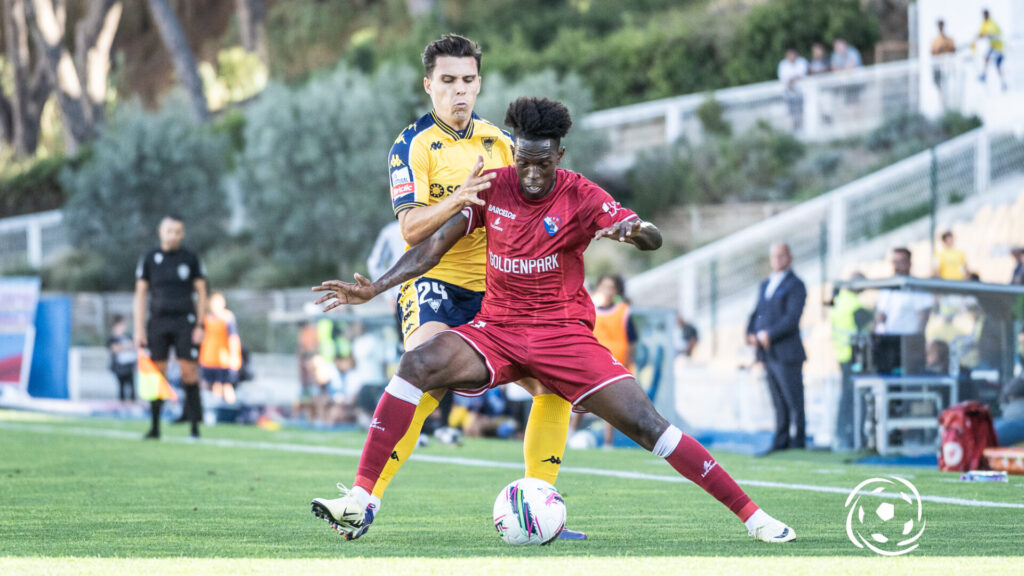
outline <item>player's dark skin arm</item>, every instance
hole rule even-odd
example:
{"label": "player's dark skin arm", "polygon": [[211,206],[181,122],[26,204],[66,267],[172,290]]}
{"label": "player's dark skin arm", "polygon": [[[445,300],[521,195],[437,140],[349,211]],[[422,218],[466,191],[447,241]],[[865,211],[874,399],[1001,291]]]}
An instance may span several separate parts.
{"label": "player's dark skin arm", "polygon": [[324,313],[344,304],[361,304],[392,287],[422,275],[438,265],[443,255],[457,243],[465,234],[468,219],[464,214],[460,213],[452,217],[428,238],[405,252],[393,266],[379,278],[372,282],[358,273],[354,275],[356,283],[343,282],[339,280],[324,281],[320,286],[312,287],[313,292],[328,292],[315,302],[319,305],[334,300],[323,308]]}
{"label": "player's dark skin arm", "polygon": [[661,233],[652,223],[635,219],[628,221],[621,222],[598,231],[595,235],[595,239],[606,238],[616,239],[621,242],[626,242],[635,245],[639,250],[646,251],[655,250],[661,247],[663,241]]}

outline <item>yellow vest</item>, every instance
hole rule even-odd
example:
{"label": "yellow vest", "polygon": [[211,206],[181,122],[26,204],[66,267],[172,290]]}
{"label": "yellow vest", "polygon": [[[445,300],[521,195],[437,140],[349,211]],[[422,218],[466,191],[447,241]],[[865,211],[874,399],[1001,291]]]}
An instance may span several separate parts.
{"label": "yellow vest", "polygon": [[830,315],[831,320],[833,344],[838,362],[843,363],[849,362],[852,358],[851,338],[858,332],[855,317],[855,312],[863,307],[857,294],[851,291],[843,289],[835,297]]}

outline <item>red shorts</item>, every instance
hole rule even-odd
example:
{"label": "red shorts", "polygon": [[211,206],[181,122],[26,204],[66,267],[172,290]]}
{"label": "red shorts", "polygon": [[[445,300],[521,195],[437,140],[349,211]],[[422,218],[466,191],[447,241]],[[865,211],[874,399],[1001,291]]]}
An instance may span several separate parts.
{"label": "red shorts", "polygon": [[461,395],[477,396],[486,392],[489,388],[526,377],[533,377],[540,381],[546,388],[574,405],[611,383],[634,377],[596,338],[591,330],[582,324],[537,326],[515,325],[482,321],[478,317],[473,322],[447,330],[460,336],[482,356],[490,374],[490,384],[475,390],[451,390]]}

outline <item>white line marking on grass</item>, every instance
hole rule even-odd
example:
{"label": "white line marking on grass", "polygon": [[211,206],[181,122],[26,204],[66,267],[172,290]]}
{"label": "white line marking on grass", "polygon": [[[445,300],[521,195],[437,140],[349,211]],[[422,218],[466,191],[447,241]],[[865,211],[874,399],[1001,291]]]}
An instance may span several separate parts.
{"label": "white line marking on grass", "polygon": [[[361,450],[315,445],[206,438],[196,441],[181,437],[166,437],[161,441],[182,444],[195,444],[228,448],[244,448],[274,451],[356,457],[361,456]],[[90,436],[141,441],[139,433],[121,430],[74,427],[56,427],[45,425],[34,425],[0,422],[0,429],[58,434]],[[690,483],[683,476],[669,476],[628,471],[562,466],[560,472],[635,480],[644,480],[675,483]],[[479,459],[414,454],[410,459],[422,462],[485,468],[522,469],[522,463],[483,460]],[[849,495],[849,489],[845,488],[755,480],[736,479],[740,485],[797,491]],[[921,495],[921,501],[970,507],[1024,509],[1024,503],[1017,503],[974,500],[951,497]],[[890,492],[872,493],[863,494],[891,498],[900,498],[899,494]]]}

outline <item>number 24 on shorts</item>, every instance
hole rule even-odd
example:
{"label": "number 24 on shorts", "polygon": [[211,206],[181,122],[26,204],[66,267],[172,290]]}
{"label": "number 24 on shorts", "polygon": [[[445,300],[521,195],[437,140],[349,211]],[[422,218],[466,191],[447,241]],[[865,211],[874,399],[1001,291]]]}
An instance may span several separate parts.
{"label": "number 24 on shorts", "polygon": [[438,295],[443,300],[447,300],[448,298],[447,292],[445,286],[435,281],[430,282],[425,282],[417,283],[418,301],[421,305],[422,304],[431,299],[430,294],[432,293]]}

